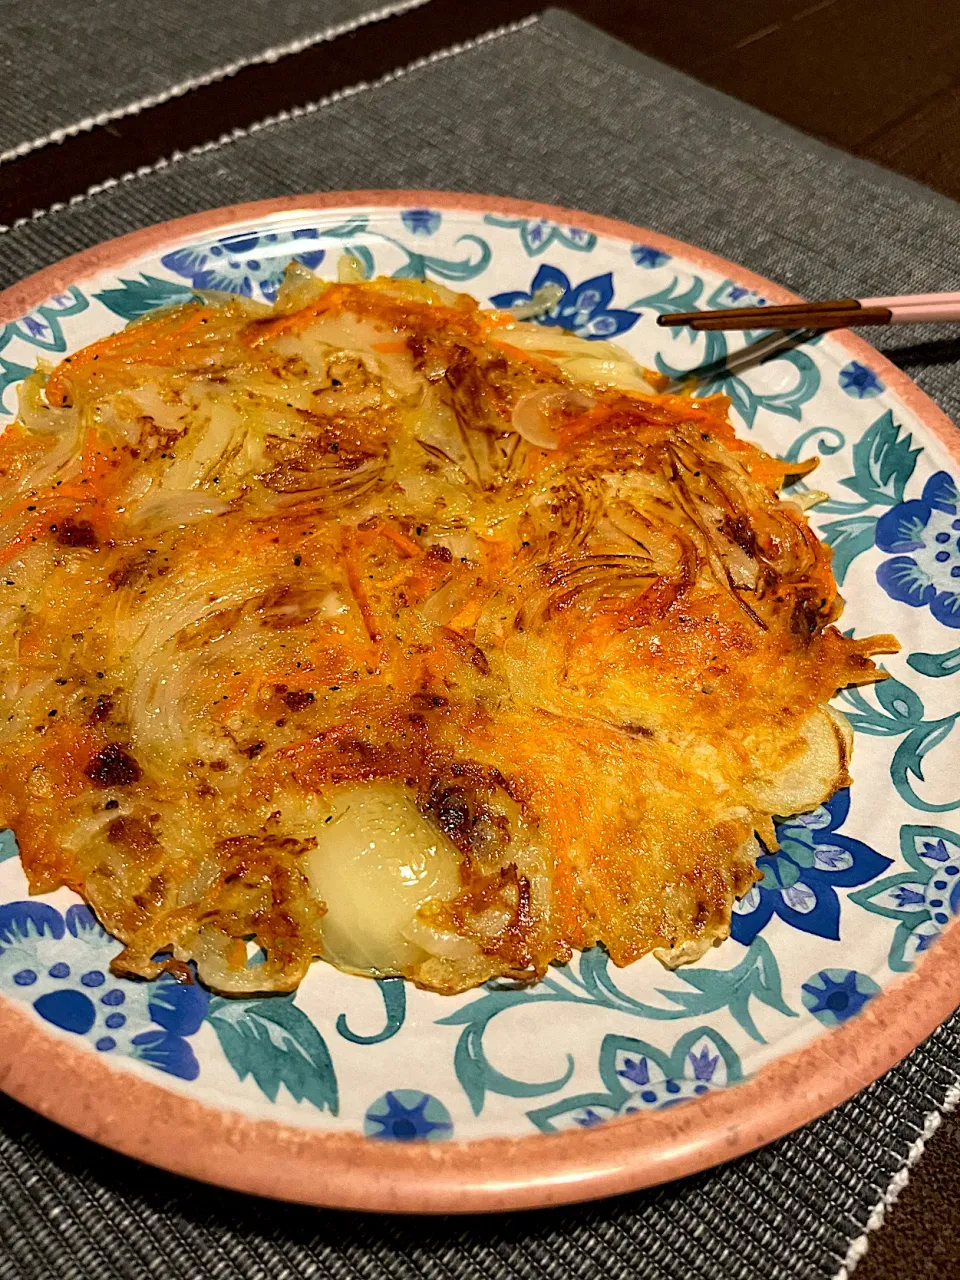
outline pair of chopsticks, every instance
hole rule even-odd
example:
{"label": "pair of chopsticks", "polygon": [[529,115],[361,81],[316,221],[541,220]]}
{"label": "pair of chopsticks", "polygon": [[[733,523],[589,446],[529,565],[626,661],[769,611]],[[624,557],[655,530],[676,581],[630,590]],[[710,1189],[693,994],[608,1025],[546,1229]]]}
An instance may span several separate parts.
{"label": "pair of chopsticks", "polygon": [[698,330],[823,330],[874,325],[960,321],[960,292],[853,299],[849,298],[818,302],[789,304],[780,306],[758,306],[699,312],[667,314],[658,317],[657,324],[666,327],[684,326]]}

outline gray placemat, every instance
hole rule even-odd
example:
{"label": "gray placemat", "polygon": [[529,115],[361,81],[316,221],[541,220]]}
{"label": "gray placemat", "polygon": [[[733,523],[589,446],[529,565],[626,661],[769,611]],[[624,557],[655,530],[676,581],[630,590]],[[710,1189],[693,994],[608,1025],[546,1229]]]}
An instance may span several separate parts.
{"label": "gray placemat", "polygon": [[29,0],[0,0],[0,163],[112,119],[139,112],[200,85],[228,76],[253,62],[272,61],[365,24],[419,6],[428,0],[154,0]]}
{"label": "gray placemat", "polygon": [[[577,206],[651,226],[718,251],[807,294],[872,293],[956,287],[960,278],[960,208],[935,194],[825,148],[624,48],[568,15],[552,12],[539,21],[503,32],[232,140],[208,148],[24,222],[0,236],[0,285],[79,249],[144,224],[218,204],[325,188],[422,186],[494,192]],[[495,1274],[528,1280],[606,1277],[617,1280],[810,1280],[847,1275],[869,1223],[873,1225],[944,1108],[956,1102],[960,1060],[960,1018],[954,1018],[899,1067],[845,1106],[764,1151],[680,1184],[594,1206],[484,1220],[399,1221],[268,1205],[185,1183],[74,1140],[8,1103],[0,1105],[0,1279],[54,1277],[282,1280],[304,1277],[475,1280]],[[955,348],[948,338],[897,331],[895,354],[948,411],[960,409]]]}

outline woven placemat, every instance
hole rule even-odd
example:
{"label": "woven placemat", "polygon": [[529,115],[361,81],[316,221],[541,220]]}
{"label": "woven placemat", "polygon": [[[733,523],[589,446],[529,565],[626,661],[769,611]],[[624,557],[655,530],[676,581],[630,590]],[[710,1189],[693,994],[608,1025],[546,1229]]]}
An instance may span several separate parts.
{"label": "woven placemat", "polygon": [[0,163],[112,119],[139,112],[203,84],[229,76],[252,63],[275,60],[379,19],[417,7],[428,0],[223,0],[94,0],[2,0],[0,7]]}
{"label": "woven placemat", "polygon": [[[805,294],[862,294],[960,287],[960,208],[924,189],[841,155],[620,46],[567,14],[554,13],[427,61],[390,77],[110,186],[0,233],[0,286],[95,242],[152,222],[220,204],[325,188],[426,187],[495,192],[583,208],[656,228],[720,252]],[[525,1280],[607,1277],[619,1280],[811,1280],[846,1275],[910,1161],[956,1096],[960,1064],[960,1018],[954,1018],[893,1072],[842,1108],[760,1153],[672,1186],[592,1206],[482,1220],[390,1220],[273,1205],[190,1184],[91,1147],[7,1102],[0,1105],[0,1280],[57,1277],[283,1280],[305,1277],[473,1280],[501,1274]],[[960,346],[947,337],[899,330],[892,353],[949,412],[960,410],[956,361]]]}

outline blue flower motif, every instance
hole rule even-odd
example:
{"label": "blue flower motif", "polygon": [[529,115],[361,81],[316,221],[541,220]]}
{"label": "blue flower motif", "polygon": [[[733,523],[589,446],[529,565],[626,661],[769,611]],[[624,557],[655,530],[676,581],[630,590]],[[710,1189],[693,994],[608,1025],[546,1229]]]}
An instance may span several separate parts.
{"label": "blue flower motif", "polygon": [[364,1132],[366,1136],[383,1140],[402,1142],[419,1140],[436,1141],[448,1138],[454,1130],[450,1114],[445,1106],[434,1096],[417,1090],[400,1089],[386,1092],[368,1108],[364,1121]]}
{"label": "blue flower motif", "polygon": [[518,230],[523,247],[528,257],[538,256],[555,243],[573,251],[590,253],[598,242],[596,234],[574,226],[563,226],[546,219],[507,218],[496,215],[486,215],[484,221],[491,225]]}
{"label": "blue flower motif", "polygon": [[892,892],[892,898],[898,910],[903,910],[911,908],[918,908],[922,909],[925,905],[925,895],[918,890],[907,885],[899,885]]}
{"label": "blue flower motif", "polygon": [[824,1025],[834,1026],[846,1021],[858,1013],[869,1000],[879,993],[880,989],[877,983],[869,977],[853,970],[825,969],[813,975],[801,988],[803,1005]]}
{"label": "blue flower motif", "polygon": [[884,384],[873,371],[859,362],[855,360],[850,362],[839,371],[838,379],[841,389],[851,396],[860,399],[872,398],[880,394],[884,389]]}
{"label": "blue flower motif", "polygon": [[663,250],[650,246],[639,244],[633,244],[630,250],[631,258],[637,266],[648,269],[658,268],[670,261],[670,255]]}
{"label": "blue flower motif", "polygon": [[689,1053],[689,1058],[693,1072],[693,1078],[699,1082],[708,1082],[713,1079],[719,1062],[719,1055],[710,1055],[709,1046],[704,1043],[699,1054]]}
{"label": "blue flower motif", "polygon": [[161,262],[167,269],[189,280],[194,288],[230,292],[252,297],[258,292],[268,302],[274,302],[286,268],[291,259],[312,270],[324,260],[325,250],[307,245],[320,239],[316,228],[302,228],[297,230],[259,235],[255,233],[234,233],[211,243],[178,249],[162,257]]}
{"label": "blue flower motif", "polygon": [[874,542],[881,551],[893,554],[893,558],[882,562],[876,572],[878,582],[890,598],[917,608],[928,606],[935,618],[946,626],[960,629],[960,493],[950,474],[942,470],[926,481],[921,498],[898,503],[877,520]]}
{"label": "blue flower motif", "polygon": [[535,293],[546,285],[558,286],[563,294],[550,310],[535,319],[541,325],[559,327],[572,331],[581,337],[598,340],[609,339],[630,329],[640,318],[639,312],[610,307],[614,292],[612,273],[593,277],[576,286],[572,285],[566,274],[558,268],[545,264],[539,268],[531,284],[530,291],[514,290],[492,296],[491,301],[497,307],[508,308],[531,301]]}
{"label": "blue flower motif", "polygon": [[198,984],[182,985],[166,974],[150,984],[115,979],[108,966],[117,946],[86,906],[70,906],[64,914],[48,904],[36,901],[10,903],[0,907],[0,991],[30,1004],[39,1017],[66,1032],[85,1038],[99,1052],[135,1058],[188,1081],[198,1078],[199,1065],[188,1039],[198,1031],[206,1015],[210,996]]}
{"label": "blue flower motif", "polygon": [[[635,1058],[622,1054],[616,1059],[615,1074],[629,1091],[616,1109],[616,1114],[625,1115],[648,1109],[664,1109],[708,1092],[713,1088],[722,1087],[737,1075],[736,1057],[729,1057],[725,1062],[709,1032],[679,1056],[679,1060],[665,1064],[662,1059],[658,1062],[646,1056]],[[575,1115],[576,1123],[583,1122]]]}
{"label": "blue flower motif", "polygon": [[637,1060],[624,1057],[616,1073],[632,1090],[618,1108],[618,1114],[630,1114],[647,1109],[663,1109],[701,1095],[724,1082],[717,1078],[721,1060],[719,1053],[710,1053],[710,1043],[702,1041],[698,1051],[691,1050],[685,1055],[682,1072],[672,1072],[661,1078],[657,1072],[652,1078],[648,1059],[644,1057]]}
{"label": "blue flower motif", "polygon": [[442,220],[441,212],[424,208],[402,210],[400,217],[403,224],[412,234],[428,236],[433,235],[440,227]]}
{"label": "blue flower motif", "polygon": [[945,828],[907,824],[900,829],[901,854],[909,870],[886,877],[851,895],[851,900],[868,911],[897,921],[897,929],[889,952],[889,965],[896,972],[908,971],[917,956],[930,948],[943,931],[960,912],[960,834]]}
{"label": "blue flower motif", "polygon": [[48,352],[63,353],[67,346],[62,321],[76,316],[89,308],[89,301],[85,294],[75,286],[71,286],[69,292],[55,295],[33,311],[4,326],[0,324],[0,348],[4,347],[13,337],[18,337],[29,344]]}
{"label": "blue flower motif", "polygon": [[622,1078],[639,1087],[649,1084],[649,1065],[646,1058],[635,1059],[628,1057],[624,1057],[622,1064],[618,1069],[617,1074]]}
{"label": "blue flower motif", "polygon": [[574,1095],[527,1113],[529,1119],[543,1132],[552,1133],[568,1128],[591,1128],[613,1118],[650,1110],[660,1110],[693,1100],[709,1092],[727,1087],[743,1079],[742,1063],[729,1043],[719,1032],[702,1025],[682,1034],[671,1050],[661,1049],[647,1042],[630,1037],[607,1034],[602,1041],[597,1070],[606,1091]]}
{"label": "blue flower motif", "polygon": [[840,901],[836,889],[862,885],[882,874],[892,862],[862,842],[838,832],[849,812],[849,789],[844,789],[811,813],[798,815],[775,824],[780,848],[776,853],[764,853],[757,861],[763,877],[733,909],[731,933],[736,940],[748,946],[775,915],[798,930],[829,939],[839,940]]}
{"label": "blue flower motif", "polygon": [[51,326],[44,321],[33,315],[26,315],[21,322],[26,333],[33,337],[47,337],[51,331]]}

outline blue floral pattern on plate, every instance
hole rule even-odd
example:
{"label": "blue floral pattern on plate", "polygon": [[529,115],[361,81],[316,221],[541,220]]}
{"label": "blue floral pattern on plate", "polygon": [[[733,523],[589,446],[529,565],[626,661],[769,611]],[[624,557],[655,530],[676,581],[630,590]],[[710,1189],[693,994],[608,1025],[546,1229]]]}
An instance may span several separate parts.
{"label": "blue floral pattern on plate", "polygon": [[557,286],[563,293],[549,310],[535,319],[538,324],[565,328],[587,339],[606,340],[626,332],[636,324],[641,316],[635,311],[610,307],[614,294],[614,285],[611,273],[593,277],[573,286],[568,276],[557,267],[544,264],[538,270],[532,281],[529,291],[512,290],[493,295],[490,300],[494,306],[506,309],[521,304],[530,302],[538,290],[548,285]]}
{"label": "blue floral pattern on plate", "polygon": [[839,939],[840,903],[837,889],[862,885],[882,874],[890,865],[890,860],[862,842],[838,832],[850,810],[850,790],[841,790],[826,805],[775,824],[779,848],[776,853],[765,852],[757,861],[763,877],[734,908],[731,935],[742,943],[750,943],[775,915],[793,928],[825,938]]}
{"label": "blue floral pattern on plate", "polygon": [[293,259],[312,270],[324,261],[325,249],[317,244],[320,232],[310,226],[284,233],[267,233],[241,232],[225,236],[212,243],[174,250],[160,258],[164,267],[181,277],[188,279],[194,288],[237,293],[249,297],[260,295],[267,302],[274,301],[288,263]]}
{"label": "blue floral pattern on plate", "polygon": [[715,1089],[734,1084],[742,1078],[742,1066],[739,1057],[725,1038],[709,1027],[697,1027],[680,1037],[668,1053],[645,1041],[625,1036],[609,1035],[604,1038],[599,1054],[598,1073],[606,1091],[575,1094],[528,1113],[530,1120],[542,1131],[548,1133],[570,1128],[591,1128],[613,1118],[653,1110],[662,1110],[697,1098]]}
{"label": "blue floral pattern on plate", "polygon": [[420,1140],[433,1142],[449,1138],[454,1130],[448,1109],[433,1095],[414,1090],[399,1089],[388,1091],[367,1109],[364,1121],[364,1131],[367,1136],[375,1139],[405,1143]]}
{"label": "blue floral pattern on plate", "polygon": [[200,1070],[190,1039],[201,1028],[210,998],[199,984],[183,985],[164,975],[153,984],[138,984],[113,978],[108,965],[117,948],[115,940],[105,933],[86,906],[73,905],[63,914],[48,904],[36,901],[7,903],[0,908],[0,989],[29,1004],[41,1018],[64,1031],[87,1039],[99,1053],[131,1057],[185,1080],[195,1080]]}
{"label": "blue floral pattern on plate", "polygon": [[853,360],[839,371],[838,379],[841,389],[849,395],[858,399],[865,399],[874,397],[882,393],[884,389],[884,384],[874,372],[858,361]]}
{"label": "blue floral pattern on plate", "polygon": [[882,563],[877,570],[877,580],[891,598],[917,608],[928,606],[935,619],[949,627],[960,628],[960,494],[950,474],[942,470],[927,480],[920,498],[898,503],[876,521],[875,543],[881,551],[893,554],[893,558]]}
{"label": "blue floral pattern on plate", "polygon": [[647,269],[655,269],[666,265],[670,260],[670,255],[665,251],[655,247],[641,244],[633,244],[630,250],[630,254],[633,261],[637,266]]}
{"label": "blue floral pattern on plate", "polygon": [[731,941],[671,975],[649,957],[618,972],[600,947],[577,956],[531,987],[496,984],[441,1001],[394,980],[367,983],[316,966],[295,996],[230,1000],[164,977],[156,985],[114,979],[108,961],[120,949],[66,893],[29,901],[12,838],[0,832],[0,998],[15,1002],[41,1027],[105,1061],[238,1110],[299,1125],[367,1132],[374,1140],[411,1141],[588,1128],[613,1116],[686,1102],[750,1076],[784,1049],[853,1015],[928,949],[960,911],[960,834],[942,814],[960,809],[955,769],[960,703],[955,690],[960,650],[943,641],[958,629],[960,507],[950,458],[864,352],[855,358],[831,336],[731,373],[726,362],[751,335],[673,333],[655,326],[658,314],[765,301],[735,270],[708,270],[678,249],[668,254],[640,236],[621,241],[554,219],[461,212],[428,204],[414,208],[302,210],[170,246],[79,282],[0,328],[0,416],[10,419],[19,382],[40,359],[53,359],[152,311],[215,288],[270,302],[291,256],[331,280],[341,253],[349,252],[365,276],[436,280],[501,307],[527,301],[546,283],[560,296],[541,324],[622,343],[642,364],[680,382],[694,372],[701,392],[729,395],[735,421],[767,449],[795,462],[816,453],[821,465],[811,485],[829,496],[810,511],[815,529],[830,545],[848,603],[841,625],[862,635],[891,630],[903,641],[903,652],[886,660],[892,678],[872,688],[845,690],[840,700],[856,732],[855,786],[814,811],[776,824],[780,848],[760,857],[763,879],[735,910]]}
{"label": "blue floral pattern on plate", "polygon": [[521,243],[528,257],[539,256],[552,246],[557,245],[579,252],[590,253],[598,242],[596,234],[574,226],[566,226],[544,219],[507,218],[494,215],[487,215],[484,220],[487,224],[498,227],[516,229],[519,233]]}
{"label": "blue floral pattern on plate", "polygon": [[411,208],[403,211],[400,216],[404,227],[414,235],[431,236],[439,230],[442,222],[442,214],[438,211],[425,208]]}
{"label": "blue floral pattern on plate", "polygon": [[908,870],[885,877],[852,895],[853,900],[870,912],[897,921],[897,928],[891,942],[888,962],[894,973],[909,970],[917,956],[930,948],[945,928],[960,912],[960,833],[940,826],[909,824],[900,829],[901,853]]}
{"label": "blue floral pattern on plate", "polygon": [[801,988],[803,1004],[824,1026],[837,1026],[855,1016],[880,990],[879,985],[868,976],[853,970],[825,969],[813,975]]}

